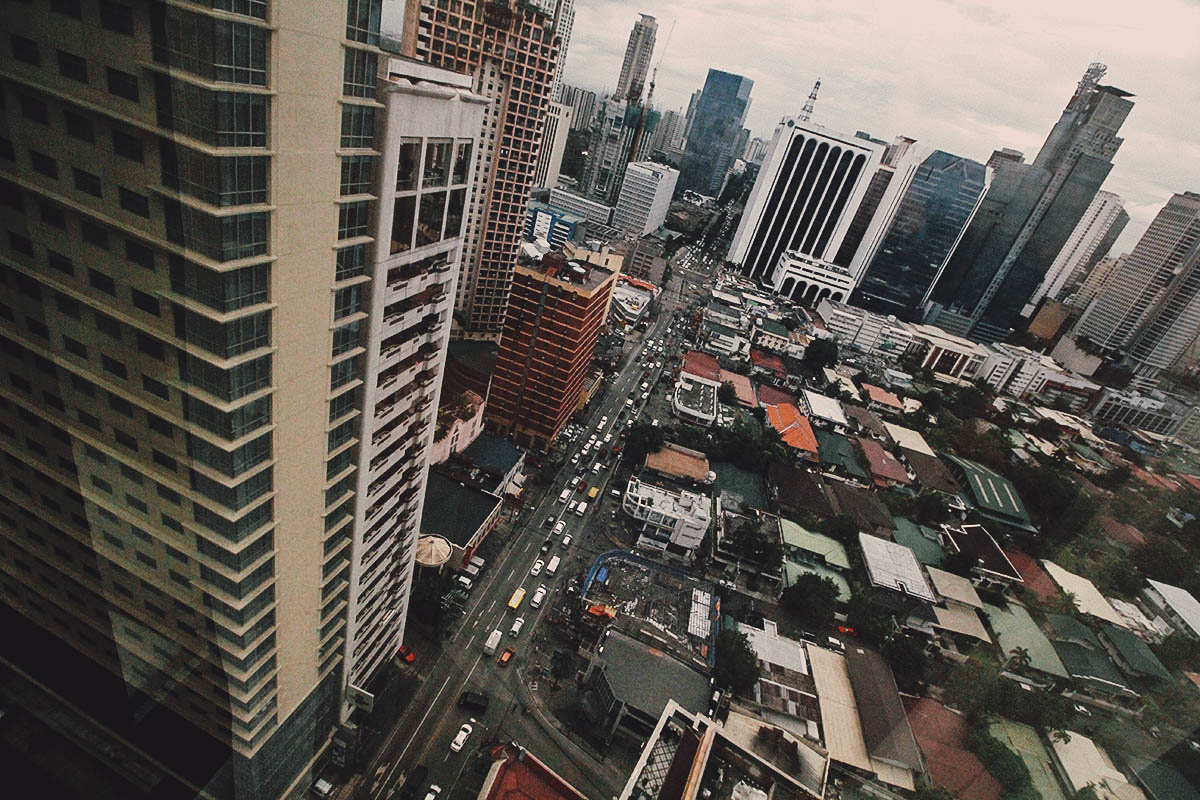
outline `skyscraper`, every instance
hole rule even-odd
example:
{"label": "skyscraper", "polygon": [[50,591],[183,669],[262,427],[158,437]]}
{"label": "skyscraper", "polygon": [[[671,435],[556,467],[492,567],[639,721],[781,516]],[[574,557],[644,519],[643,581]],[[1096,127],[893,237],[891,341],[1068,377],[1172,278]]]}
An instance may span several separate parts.
{"label": "skyscraper", "polygon": [[954,333],[986,340],[1003,339],[1016,326],[1025,307],[1112,168],[1112,160],[1122,141],[1116,134],[1133,106],[1128,92],[1098,83],[1105,71],[1104,65],[1091,64],[1074,94],[1031,165],[993,156],[999,165],[992,185],[933,289],[926,319]]}
{"label": "skyscraper", "polygon": [[[784,288],[784,276],[776,273],[782,254],[792,251],[806,258],[829,262],[840,246],[851,219],[863,197],[880,158],[882,148],[859,137],[841,134],[791,117],[776,127],[769,151],[753,187],[729,251],[729,260],[739,264],[744,274],[767,285],[776,286],[789,295],[801,285],[794,276]],[[806,280],[801,295],[808,289]],[[848,270],[840,269],[848,279]]]}
{"label": "skyscraper", "polygon": [[657,230],[665,220],[678,177],[678,171],[668,166],[651,162],[631,162],[627,167],[619,196],[613,214],[612,225],[620,230],[638,237]]}
{"label": "skyscraper", "polygon": [[1087,338],[1095,347],[1114,355],[1123,355],[1138,375],[1151,380],[1175,363],[1200,333],[1200,193],[1186,192],[1172,197],[1155,218],[1135,247],[1114,270],[1103,289],[1088,307],[1077,324],[1074,334]]}
{"label": "skyscraper", "polygon": [[[36,4],[6,18],[16,56],[1,65],[0,208],[8,244],[0,271],[0,431],[6,466],[0,479],[0,612],[4,663],[41,681],[40,699],[55,697],[57,723],[88,731],[70,747],[96,750],[86,771],[60,777],[96,780],[102,764],[118,763],[139,785],[120,785],[114,796],[273,798],[297,792],[338,722],[348,718],[347,684],[364,685],[399,646],[407,593],[407,560],[419,519],[424,467],[455,273],[456,229],[466,207],[470,161],[484,107],[457,74],[406,63],[380,88],[379,2],[355,0],[314,13],[310,2],[250,2],[208,4]],[[404,144],[426,171],[412,192],[394,185]],[[361,521],[373,515],[389,524],[368,547]],[[396,249],[398,222],[409,226],[409,247]],[[396,214],[380,214],[376,196],[396,201]],[[389,419],[377,415],[387,401],[405,404]],[[400,352],[385,348],[384,336],[404,336]]]}
{"label": "skyscraper", "polygon": [[[899,160],[908,152],[915,140],[902,136],[897,136],[892,144],[885,147],[881,161],[868,183],[864,196],[855,210],[841,244],[832,260],[842,266],[849,267],[853,261],[873,220],[879,216],[880,205],[887,193],[895,200],[903,191],[915,172],[917,162],[910,159],[904,178],[904,186],[894,185]],[[855,134],[857,138],[878,144],[883,142],[874,139],[864,132],[860,131]],[[893,207],[888,213],[895,212]]]}
{"label": "skyscraper", "polygon": [[452,4],[448,9],[434,0],[412,0],[422,13],[407,16],[402,45],[404,53],[438,66],[473,75],[476,91],[494,100],[484,120],[472,204],[468,217],[467,250],[455,300],[457,334],[466,338],[497,339],[500,334],[524,223],[526,203],[533,186],[546,111],[557,66],[558,40],[553,21],[556,4],[547,1],[537,4],[516,0],[490,2],[477,14],[474,4]]}
{"label": "skyscraper", "polygon": [[534,180],[534,187],[554,187],[557,183],[564,154],[567,135],[572,123],[570,106],[555,101],[548,104],[545,116],[541,150],[539,154]]}
{"label": "skyscraper", "polygon": [[595,92],[561,83],[557,97],[560,102],[571,107],[572,111],[570,130],[585,130],[589,128],[594,120],[598,98]]}
{"label": "skyscraper", "polygon": [[511,438],[519,445],[540,450],[546,449],[575,412],[579,397],[590,371],[594,347],[603,323],[617,273],[589,263],[567,259],[560,254],[539,255],[535,249],[523,256],[515,271],[513,290],[490,390],[485,420],[489,429]]}
{"label": "skyscraper", "polygon": [[719,190],[734,157],[734,148],[742,129],[749,106],[753,81],[744,77],[710,68],[701,96],[696,105],[686,144],[679,183],[681,189],[688,189],[707,195],[713,195]]}
{"label": "skyscraper", "polygon": [[976,207],[985,187],[986,169],[983,164],[937,149],[922,159],[904,191],[895,199],[885,216],[868,235],[861,254],[862,270],[853,303],[864,308],[910,321],[919,319],[919,306],[932,284],[938,271]]}
{"label": "skyscraper", "polygon": [[562,82],[562,76],[565,66],[575,17],[574,4],[575,0],[556,0],[554,8],[553,23],[555,31],[559,38],[559,48],[551,88],[550,98],[559,101]]}
{"label": "skyscraper", "polygon": [[[1046,273],[1041,283],[1030,299],[1023,315],[1028,317],[1044,297],[1058,299],[1060,293],[1067,285],[1073,285],[1082,278],[1084,270],[1095,260],[1094,256],[1103,256],[1129,220],[1121,198],[1111,192],[1099,191],[1096,195]],[[1104,250],[1099,250],[1105,241],[1107,245]]]}
{"label": "skyscraper", "polygon": [[629,37],[616,90],[613,96],[621,100],[637,101],[641,99],[647,83],[657,32],[657,22],[653,16],[641,14],[639,19],[634,25]]}

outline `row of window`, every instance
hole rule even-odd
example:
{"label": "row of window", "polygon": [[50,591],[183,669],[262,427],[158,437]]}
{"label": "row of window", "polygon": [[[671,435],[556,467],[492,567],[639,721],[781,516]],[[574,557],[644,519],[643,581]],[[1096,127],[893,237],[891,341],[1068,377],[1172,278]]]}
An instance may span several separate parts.
{"label": "row of window", "polygon": [[[136,75],[111,67],[104,67],[106,91],[115,96],[136,103],[141,99],[138,79]],[[56,50],[55,60],[60,74],[69,79],[85,84],[90,84],[91,76],[86,59],[68,51]],[[37,42],[16,34],[10,34],[10,48],[12,57],[16,60],[39,68],[42,64],[42,54]]]}
{"label": "row of window", "polygon": [[266,29],[255,25],[215,18],[173,6],[155,4],[151,6],[153,52],[155,60],[211,80],[261,86],[265,86],[268,39]]}
{"label": "row of window", "polygon": [[267,99],[265,95],[212,90],[163,75],[155,75],[157,119],[160,126],[218,147],[265,147],[267,142]]}
{"label": "row of window", "polygon": [[161,145],[162,180],[165,185],[215,206],[225,207],[267,202],[268,190],[269,158],[265,156],[240,156],[218,157],[162,140]]}

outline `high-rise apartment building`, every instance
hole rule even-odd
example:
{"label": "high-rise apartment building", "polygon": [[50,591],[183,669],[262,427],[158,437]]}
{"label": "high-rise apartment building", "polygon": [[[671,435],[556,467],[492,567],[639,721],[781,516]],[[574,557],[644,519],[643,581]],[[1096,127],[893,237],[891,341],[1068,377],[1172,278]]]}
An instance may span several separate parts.
{"label": "high-rise apartment building", "polygon": [[676,110],[667,110],[661,113],[650,146],[650,154],[659,153],[670,155],[682,147],[683,139],[683,116]]}
{"label": "high-rise apartment building", "polygon": [[657,25],[656,18],[650,15],[641,14],[639,19],[634,25],[629,37],[616,90],[613,96],[617,99],[636,102],[641,99],[647,83],[651,61],[656,41]]}
{"label": "high-rise apartment building", "polygon": [[578,193],[609,205],[615,204],[628,163],[646,159],[649,155],[659,114],[643,105],[633,104],[614,96],[600,101],[591,127],[587,160],[579,177]]}
{"label": "high-rise apartment building", "polygon": [[1082,278],[1088,267],[1105,254],[1127,223],[1129,218],[1123,207],[1123,200],[1112,192],[1100,191],[1096,195],[1045,275],[1041,284],[1030,299],[1025,316],[1029,316],[1044,296],[1056,300],[1065,287],[1076,285]]}
{"label": "high-rise apartment building", "polygon": [[1112,168],[1112,160],[1123,140],[1116,134],[1134,105],[1128,92],[1098,83],[1107,68],[1092,63],[1032,164],[1026,164],[993,155],[998,164],[997,173],[978,211],[952,253],[933,290],[925,319],[950,332],[983,340],[1000,340],[1013,330],[1051,263],[1061,250]]}
{"label": "high-rise apartment building", "polygon": [[756,164],[761,165],[765,159],[770,147],[770,141],[759,137],[752,137],[748,143],[745,156],[746,161],[752,164]]}
{"label": "high-rise apartment building", "polygon": [[[836,281],[843,293],[839,300],[846,300],[848,269],[832,265],[832,256],[838,251],[850,222],[880,161],[882,148],[862,138],[842,134],[789,117],[776,128],[768,155],[757,177],[731,245],[728,258],[739,265],[744,274],[790,296],[805,297],[824,264],[838,274]],[[796,253],[795,264],[806,261],[807,278],[779,269],[784,253]]]}
{"label": "high-rise apartment building", "polygon": [[1115,257],[1106,256],[1097,261],[1084,276],[1077,289],[1073,290],[1065,299],[1066,303],[1078,311],[1084,311],[1106,286],[1109,280],[1119,271],[1127,254]]}
{"label": "high-rise apartment building", "polygon": [[639,237],[656,230],[664,223],[679,174],[677,170],[668,166],[651,162],[632,162],[627,166],[621,189],[613,212],[612,225],[623,232]]}
{"label": "high-rise apartment building", "polygon": [[597,104],[600,100],[595,92],[561,83],[557,97],[558,101],[572,108],[570,129],[576,131],[589,129],[595,118]]}
{"label": "high-rise apartment building", "polygon": [[420,7],[406,18],[401,51],[437,66],[474,76],[475,91],[494,100],[484,121],[475,174],[474,200],[468,215],[467,250],[455,300],[457,334],[465,338],[494,339],[500,335],[524,224],[526,204],[533,184],[542,141],[544,119],[557,66],[559,40],[553,24],[556,4],[545,0],[539,3],[511,0],[447,5],[433,0],[411,0]]}
{"label": "high-rise apartment building", "polygon": [[987,171],[983,164],[938,149],[921,158],[918,151],[908,150],[920,158],[903,191],[891,198],[868,233],[859,254],[859,263],[852,265],[852,271],[860,275],[853,303],[874,312],[894,315],[902,320],[913,321],[919,319],[919,306],[932,285],[940,268],[975,210],[984,191]]}
{"label": "high-rise apartment building", "polygon": [[553,20],[554,29],[559,38],[559,48],[552,83],[550,98],[559,102],[562,83],[562,75],[565,67],[575,16],[574,4],[576,0],[556,0],[554,7]]}
{"label": "high-rise apartment building", "polygon": [[617,273],[587,262],[570,260],[557,253],[542,255],[533,250],[516,266],[512,295],[489,394],[485,420],[489,429],[513,439],[519,445],[540,450],[546,449],[573,415],[590,371],[594,347],[603,324]]}
{"label": "high-rise apartment building", "polygon": [[1085,337],[1096,347],[1111,354],[1122,355],[1138,375],[1150,379],[1174,364],[1200,334],[1200,193],[1188,192],[1173,196],[1154,219],[1146,232],[1108,280],[1105,286],[1084,312],[1075,328],[1075,335]]}
{"label": "high-rise apartment building", "polygon": [[679,182],[681,188],[712,196],[718,192],[735,157],[734,149],[742,130],[749,107],[753,81],[745,77],[710,68],[702,94],[696,104],[687,138]]}
{"label": "high-rise apartment building", "polygon": [[552,102],[548,104],[545,116],[541,150],[538,159],[533,186],[541,188],[554,187],[557,183],[565,150],[567,135],[571,125],[571,106],[556,102]]}
{"label": "high-rise apartment building", "polygon": [[[483,107],[456,74],[407,65],[381,84],[378,0],[315,4],[295,0],[217,0],[204,4],[89,2],[6,5],[7,52],[0,70],[0,206],[5,246],[0,266],[0,445],[6,465],[0,484],[0,612],[6,633],[0,652],[4,670],[22,672],[62,708],[35,716],[88,732],[71,746],[98,749],[83,776],[95,781],[97,764],[118,763],[139,785],[119,787],[114,796],[273,798],[300,792],[339,721],[348,720],[347,686],[367,684],[400,642],[407,588],[406,557],[418,526],[425,466],[454,277],[455,232],[468,201],[469,179],[454,159],[475,149]],[[413,191],[392,184],[405,149],[425,170]],[[377,196],[396,203],[396,215],[379,215]],[[396,220],[413,233],[397,250]],[[386,402],[404,403],[388,418],[378,414]]]}

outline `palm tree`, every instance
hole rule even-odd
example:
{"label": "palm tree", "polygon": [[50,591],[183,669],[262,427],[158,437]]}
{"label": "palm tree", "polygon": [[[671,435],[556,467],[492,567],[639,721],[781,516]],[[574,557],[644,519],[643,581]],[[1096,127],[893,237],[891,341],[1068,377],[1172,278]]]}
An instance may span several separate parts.
{"label": "palm tree", "polygon": [[1008,663],[1010,667],[1022,671],[1031,666],[1031,658],[1028,650],[1024,647],[1016,647],[1011,650]]}

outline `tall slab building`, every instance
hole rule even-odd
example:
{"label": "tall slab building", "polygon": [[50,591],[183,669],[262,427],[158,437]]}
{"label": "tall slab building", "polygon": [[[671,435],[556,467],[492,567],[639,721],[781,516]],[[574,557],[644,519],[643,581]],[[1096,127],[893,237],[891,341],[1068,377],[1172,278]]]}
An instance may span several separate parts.
{"label": "tall slab building", "polygon": [[475,91],[493,100],[483,124],[475,174],[474,201],[468,214],[467,247],[455,302],[457,334],[465,338],[499,339],[522,235],[528,197],[533,187],[544,131],[544,121],[557,69],[559,40],[554,21],[558,4],[550,1],[498,0],[491,2],[447,4],[433,0],[411,0],[402,40],[402,52],[434,65],[473,76]]}
{"label": "tall slab building", "polygon": [[979,210],[948,261],[931,294],[924,319],[951,332],[983,340],[1001,340],[1019,325],[1021,314],[1112,168],[1112,160],[1123,140],[1116,134],[1133,107],[1129,92],[1099,84],[1107,68],[1093,63],[1079,82],[1075,92],[1031,165],[1008,159],[997,160],[997,173]]}
{"label": "tall slab building", "polygon": [[688,130],[679,183],[680,188],[712,196],[718,192],[735,157],[734,151],[748,112],[753,81],[745,77],[710,68],[703,90],[695,104]]}
{"label": "tall slab building", "polygon": [[1063,290],[1079,284],[1090,267],[1106,254],[1127,223],[1129,218],[1123,207],[1123,200],[1117,195],[1110,192],[1099,191],[1045,275],[1041,284],[1030,299],[1025,316],[1029,315],[1043,298],[1058,299]]}
{"label": "tall slab building", "polygon": [[641,14],[630,33],[616,89],[613,95],[617,99],[635,101],[640,100],[646,87],[657,34],[657,20],[651,15]]}
{"label": "tall slab building", "polygon": [[[448,326],[461,224],[484,105],[459,75],[403,63],[380,82],[379,0],[315,3],[298,0],[214,0],[209,3],[4,3],[7,54],[0,68],[0,210],[5,244],[0,256],[0,485],[0,663],[8,702],[26,703],[49,740],[57,730],[94,759],[84,772],[55,761],[58,781],[86,778],[77,796],[271,798],[303,794],[321,751],[351,742],[349,687],[368,685],[399,644],[408,589],[407,556],[419,525],[425,462]],[[405,148],[424,167],[415,190],[393,184]],[[412,231],[408,249],[397,247],[397,222]],[[396,203],[396,214],[379,214],[379,197]]]}

